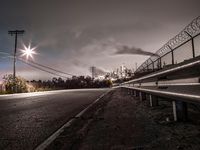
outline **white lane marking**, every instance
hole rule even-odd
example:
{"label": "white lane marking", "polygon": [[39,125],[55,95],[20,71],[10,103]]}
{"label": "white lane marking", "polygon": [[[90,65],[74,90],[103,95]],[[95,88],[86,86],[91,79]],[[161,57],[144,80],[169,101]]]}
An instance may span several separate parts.
{"label": "white lane marking", "polygon": [[43,150],[49,146],[47,145],[49,145],[63,132],[65,128],[69,127],[76,119],[76,118],[80,117],[90,108],[104,96],[110,92],[112,90],[108,90],[107,92],[103,94],[88,106],[75,116],[76,117],[71,119],[60,128],[49,137],[42,143],[38,146],[37,146],[35,150]]}
{"label": "white lane marking", "polygon": [[75,118],[73,118],[70,120],[65,124],[58,130],[55,132],[41,144],[34,150],[44,150],[48,145],[52,143],[52,141],[54,141],[64,130],[64,129],[68,127],[74,122]]}
{"label": "white lane marking", "polygon": [[80,112],[80,113],[75,116],[76,118],[80,117],[90,108],[96,103],[110,91],[111,90],[107,91],[107,92],[103,94],[97,99],[86,108]]}

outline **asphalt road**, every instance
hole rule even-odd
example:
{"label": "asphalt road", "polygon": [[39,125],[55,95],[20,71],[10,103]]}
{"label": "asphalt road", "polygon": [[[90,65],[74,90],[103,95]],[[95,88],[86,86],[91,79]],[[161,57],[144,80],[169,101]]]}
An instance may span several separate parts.
{"label": "asphalt road", "polygon": [[25,150],[33,149],[47,138],[58,129],[72,117],[74,116],[86,107],[95,100],[102,94],[106,92],[109,89],[85,89],[83,90],[67,90],[46,92],[30,93],[24,94],[4,95],[0,96],[0,149],[2,150],[6,149],[20,150],[24,149]]}

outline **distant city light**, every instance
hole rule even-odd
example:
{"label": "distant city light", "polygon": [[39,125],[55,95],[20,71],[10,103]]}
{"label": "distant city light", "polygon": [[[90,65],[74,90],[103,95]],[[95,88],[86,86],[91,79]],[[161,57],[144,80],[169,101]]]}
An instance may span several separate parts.
{"label": "distant city light", "polygon": [[26,56],[26,59],[29,59],[29,57],[33,59],[33,54],[37,54],[36,53],[34,50],[37,48],[35,47],[31,48],[31,44],[30,44],[27,46],[26,46],[23,44],[24,49],[20,49],[21,53],[22,51],[22,55],[20,56],[24,57],[22,56]]}

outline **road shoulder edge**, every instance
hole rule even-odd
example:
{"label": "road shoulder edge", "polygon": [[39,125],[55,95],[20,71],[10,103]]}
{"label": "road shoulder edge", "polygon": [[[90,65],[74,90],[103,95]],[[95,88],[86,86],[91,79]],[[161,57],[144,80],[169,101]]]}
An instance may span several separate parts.
{"label": "road shoulder edge", "polygon": [[112,91],[114,90],[112,89],[110,89],[101,95],[94,101],[85,108],[80,112],[68,121],[63,125],[56,131],[52,134],[40,144],[34,149],[37,150],[43,150],[47,148],[58,136],[59,138],[59,136],[64,130],[66,128],[70,127],[77,119],[78,118],[82,117],[87,111],[91,108],[100,100],[105,96]]}

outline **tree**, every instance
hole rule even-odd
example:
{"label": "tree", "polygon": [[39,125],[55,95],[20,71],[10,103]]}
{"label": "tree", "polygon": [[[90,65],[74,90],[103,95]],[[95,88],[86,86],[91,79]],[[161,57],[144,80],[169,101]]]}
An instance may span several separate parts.
{"label": "tree", "polygon": [[15,82],[14,84],[13,75],[11,74],[7,75],[6,74],[3,78],[6,89],[6,92],[9,93],[13,93],[14,89],[14,85],[16,87],[16,91],[17,93],[28,92],[28,87],[26,81],[26,80],[21,77],[19,77],[19,76],[15,78]]}

